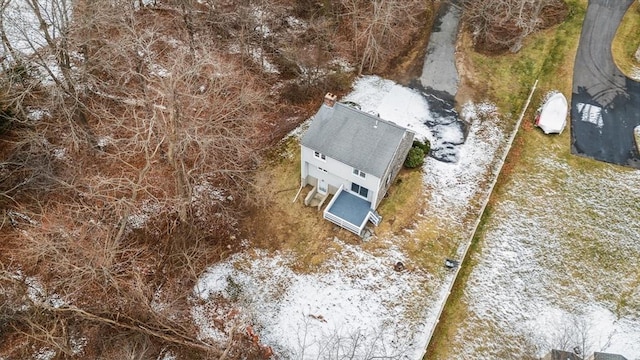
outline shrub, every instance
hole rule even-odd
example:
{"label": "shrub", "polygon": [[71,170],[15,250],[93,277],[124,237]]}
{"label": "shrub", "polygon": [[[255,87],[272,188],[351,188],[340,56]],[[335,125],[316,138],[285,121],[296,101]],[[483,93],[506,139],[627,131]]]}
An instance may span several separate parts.
{"label": "shrub", "polygon": [[417,147],[412,147],[409,151],[406,159],[404,163],[404,166],[408,168],[414,168],[421,167],[424,163],[425,154],[423,150],[421,148]]}
{"label": "shrub", "polygon": [[425,139],[424,142],[419,140],[414,140],[413,143],[412,147],[417,147],[423,150],[425,156],[429,154],[430,150],[430,141]]}

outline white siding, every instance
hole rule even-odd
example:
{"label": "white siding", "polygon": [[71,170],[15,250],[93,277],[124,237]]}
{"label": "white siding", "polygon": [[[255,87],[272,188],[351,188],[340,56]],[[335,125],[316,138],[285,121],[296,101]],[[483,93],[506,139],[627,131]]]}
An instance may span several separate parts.
{"label": "white siding", "polygon": [[[367,200],[374,204],[377,202],[378,190],[380,187],[380,179],[370,174],[366,174],[365,179],[357,175],[353,174],[353,167],[331,158],[325,155],[326,159],[324,160],[319,159],[314,156],[314,150],[301,145],[301,174],[303,183],[311,183],[307,177],[309,176],[318,179],[323,176],[330,186],[329,192],[334,193],[342,184],[345,190],[351,191],[352,182],[369,189]],[[327,172],[325,172],[318,169],[323,169]]]}

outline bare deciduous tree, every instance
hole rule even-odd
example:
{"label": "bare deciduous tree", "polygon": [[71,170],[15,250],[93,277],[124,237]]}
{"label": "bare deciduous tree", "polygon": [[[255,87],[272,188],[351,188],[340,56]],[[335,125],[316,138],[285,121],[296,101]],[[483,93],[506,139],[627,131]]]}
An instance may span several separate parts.
{"label": "bare deciduous tree", "polygon": [[[129,0],[116,7],[118,1],[79,2],[76,15],[87,15],[71,29],[67,28],[65,49],[82,50],[81,58],[68,57],[69,78],[63,74],[54,85],[56,93],[36,80],[23,82],[3,73],[3,82],[9,90],[3,97],[22,110],[23,128],[17,129],[2,150],[3,162],[0,166],[0,202],[6,206],[1,223],[2,261],[16,261],[25,272],[43,274],[42,281],[67,304],[63,308],[36,303],[37,314],[17,313],[10,320],[14,331],[69,356],[63,329],[79,322],[97,324],[102,335],[112,328],[139,334],[129,348],[132,352],[149,353],[148,342],[174,344],[223,356],[225,347],[195,340],[187,315],[189,289],[206,263],[228,251],[223,245],[237,220],[237,213],[251,191],[251,170],[256,160],[257,134],[254,129],[266,103],[259,82],[224,58],[206,36],[173,28],[169,19],[180,19],[181,11],[136,10]],[[151,306],[156,289],[178,278],[171,310],[162,316]],[[72,136],[74,112],[65,105],[72,103],[83,111],[94,141]],[[68,58],[57,50],[61,38],[52,36],[39,55],[24,53],[24,64],[45,59],[45,52],[56,50],[58,62]],[[37,100],[40,106],[50,102],[48,118],[28,120],[29,108]],[[245,335],[230,332],[233,347]],[[171,314],[180,321],[168,319]]]}
{"label": "bare deciduous tree", "polygon": [[374,0],[370,1],[354,0],[340,0],[345,10],[344,15],[350,17],[353,30],[352,36],[353,46],[358,62],[358,73],[374,69],[381,59],[389,57],[406,37],[406,26],[412,27],[418,20],[419,15],[425,10],[424,2],[412,0]]}
{"label": "bare deciduous tree", "polygon": [[465,0],[463,3],[465,19],[472,31],[477,49],[491,52],[509,50],[516,53],[522,46],[523,40],[532,33],[559,23],[564,20],[568,10],[567,6],[563,0],[481,0],[477,1]]}

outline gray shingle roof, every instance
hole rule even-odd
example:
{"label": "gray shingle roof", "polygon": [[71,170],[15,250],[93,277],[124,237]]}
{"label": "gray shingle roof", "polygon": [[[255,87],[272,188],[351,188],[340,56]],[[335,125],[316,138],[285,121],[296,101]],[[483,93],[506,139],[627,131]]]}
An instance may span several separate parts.
{"label": "gray shingle roof", "polygon": [[624,356],[616,354],[605,353],[599,352],[595,352],[593,355],[593,359],[596,360],[627,360]]}
{"label": "gray shingle roof", "polygon": [[381,178],[405,135],[413,137],[413,133],[402,127],[391,122],[383,120],[376,116],[358,110],[350,106],[337,102],[333,107],[322,105],[316,114],[310,126],[302,140],[302,145],[374,176]]}
{"label": "gray shingle roof", "polygon": [[544,357],[545,360],[582,360],[582,358],[576,354],[575,354],[571,352],[553,349],[547,356]]}

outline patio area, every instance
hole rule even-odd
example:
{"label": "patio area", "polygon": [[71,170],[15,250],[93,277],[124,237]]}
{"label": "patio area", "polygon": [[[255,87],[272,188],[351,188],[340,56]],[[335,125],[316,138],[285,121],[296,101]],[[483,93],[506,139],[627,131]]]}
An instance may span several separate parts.
{"label": "patio area", "polygon": [[371,208],[371,203],[347,191],[343,191],[342,186],[324,210],[324,218],[360,236],[365,225],[370,216]]}

